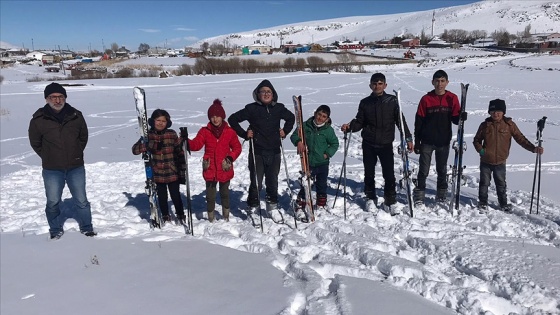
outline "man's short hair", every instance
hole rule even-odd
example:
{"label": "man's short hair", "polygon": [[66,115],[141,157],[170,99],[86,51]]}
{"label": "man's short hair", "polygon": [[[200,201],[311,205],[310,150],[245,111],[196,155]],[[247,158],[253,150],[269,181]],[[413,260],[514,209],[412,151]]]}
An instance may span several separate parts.
{"label": "man's short hair", "polygon": [[372,83],[382,81],[382,82],[386,83],[386,79],[384,75],[381,73],[375,73],[371,76],[370,83]]}
{"label": "man's short hair", "polygon": [[434,73],[433,78],[433,80],[441,78],[446,78],[444,79],[448,80],[448,76],[446,72],[443,70],[438,70]]}

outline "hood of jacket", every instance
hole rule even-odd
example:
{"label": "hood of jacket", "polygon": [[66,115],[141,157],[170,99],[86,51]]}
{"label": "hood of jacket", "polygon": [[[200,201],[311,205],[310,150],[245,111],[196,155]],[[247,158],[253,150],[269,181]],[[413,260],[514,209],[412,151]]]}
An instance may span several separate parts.
{"label": "hood of jacket", "polygon": [[263,87],[267,87],[271,89],[273,94],[273,98],[271,104],[273,106],[277,103],[278,99],[278,95],[276,91],[270,81],[265,79],[254,89],[253,93],[253,97],[254,101],[261,105],[265,105],[259,100],[258,95],[259,90]]}

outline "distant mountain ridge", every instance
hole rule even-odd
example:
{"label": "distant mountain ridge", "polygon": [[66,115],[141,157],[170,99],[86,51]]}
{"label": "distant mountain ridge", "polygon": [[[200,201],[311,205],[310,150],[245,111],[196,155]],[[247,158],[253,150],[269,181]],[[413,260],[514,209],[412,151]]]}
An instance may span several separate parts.
{"label": "distant mountain ridge", "polygon": [[222,35],[205,39],[191,45],[198,48],[203,42],[243,46],[250,45],[258,42],[276,47],[281,43],[308,44],[313,42],[324,45],[347,39],[367,42],[390,38],[408,33],[419,35],[423,29],[427,36],[431,36],[432,30],[432,18],[435,11],[434,35],[439,35],[446,29],[461,29],[469,31],[478,30],[485,30],[489,34],[504,27],[509,32],[515,34],[524,30],[526,26],[530,24],[532,33],[560,32],[560,1],[540,0],[521,1],[513,0],[486,0],[470,4],[424,11],[384,15],[360,16],[339,18],[290,24],[252,31]]}

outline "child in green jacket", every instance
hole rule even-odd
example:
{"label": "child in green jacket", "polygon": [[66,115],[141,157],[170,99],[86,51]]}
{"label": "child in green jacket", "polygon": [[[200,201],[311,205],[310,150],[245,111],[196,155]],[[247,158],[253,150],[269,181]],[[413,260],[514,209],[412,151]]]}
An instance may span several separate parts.
{"label": "child in green jacket", "polygon": [[[297,148],[297,152],[301,154],[307,149],[311,175],[315,179],[316,195],[317,199],[316,204],[318,208],[322,208],[326,207],[327,197],[326,191],[330,157],[334,155],[338,149],[339,145],[338,139],[331,125],[330,113],[331,113],[329,106],[325,105],[320,105],[316,110],[313,117],[304,122],[303,129],[306,142],[306,147],[303,143],[297,132],[295,132],[291,135],[290,139]],[[305,205],[305,192],[302,188],[298,195],[296,217],[302,219],[304,214],[301,210]]]}

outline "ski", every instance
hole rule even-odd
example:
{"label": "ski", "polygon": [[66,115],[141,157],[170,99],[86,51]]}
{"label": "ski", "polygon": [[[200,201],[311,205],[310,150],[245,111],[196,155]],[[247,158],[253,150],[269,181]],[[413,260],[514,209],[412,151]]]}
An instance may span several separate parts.
{"label": "ski", "polygon": [[403,184],[406,191],[407,196],[407,200],[409,208],[409,213],[411,217],[413,217],[414,209],[413,197],[412,182],[412,177],[411,179],[412,172],[410,169],[410,167],[407,144],[404,126],[402,109],[401,102],[400,89],[394,92],[397,99],[399,111],[399,121],[400,129],[399,127],[400,137],[400,144],[398,148],[398,152],[401,157],[403,166],[402,167],[402,173],[403,177],[400,181],[400,186],[402,190]]}
{"label": "ski", "polygon": [[452,167],[451,180],[451,196],[449,206],[449,211],[453,214],[453,209],[458,210],[459,208],[460,190],[462,183],[462,173],[464,166],[462,165],[463,153],[466,149],[463,137],[464,133],[464,121],[461,117],[465,111],[466,105],[466,100],[469,84],[465,84],[461,83],[461,94],[459,120],[457,130],[457,137],[452,146],[455,152],[454,163]]}
{"label": "ski", "polygon": [[[145,189],[149,199],[150,215],[150,228],[161,228],[163,225],[161,213],[158,208],[156,184],[153,179],[152,160],[152,156],[148,149],[141,155],[144,162],[146,177],[146,184]],[[146,149],[148,146],[148,122],[145,95],[145,91],[139,87],[134,87],[133,93],[135,101],[141,137]]]}
{"label": "ski", "polygon": [[[185,161],[186,166],[185,171],[186,197],[187,195],[187,224],[188,230],[192,236],[194,234],[193,228],[192,213],[192,207],[190,190],[189,169],[188,161],[188,157],[191,153],[188,145],[188,140],[189,139],[185,138],[182,145]],[[188,134],[187,127],[180,127],[181,135]]]}
{"label": "ski", "polygon": [[[301,163],[301,172],[300,181],[302,189],[304,189],[305,193],[305,201],[306,205],[304,211],[307,221],[315,222],[313,203],[312,198],[311,179],[311,175],[309,161],[307,151],[305,151],[300,155]],[[294,94],[293,98],[295,113],[297,128],[298,135],[301,140],[307,149],[306,143],[303,124],[304,122],[303,118],[302,109],[301,96],[295,96]]]}

